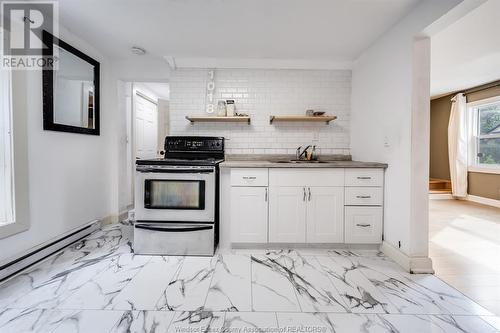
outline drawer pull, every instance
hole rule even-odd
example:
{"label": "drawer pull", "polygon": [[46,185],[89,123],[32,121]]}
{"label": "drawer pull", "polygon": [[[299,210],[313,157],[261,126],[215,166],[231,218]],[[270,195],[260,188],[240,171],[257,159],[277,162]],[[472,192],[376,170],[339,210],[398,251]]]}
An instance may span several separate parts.
{"label": "drawer pull", "polygon": [[364,180],[368,180],[372,179],[372,177],[366,176],[358,176],[357,179]]}
{"label": "drawer pull", "polygon": [[269,201],[268,200],[268,189],[266,186],[265,191],[265,202]]}
{"label": "drawer pull", "polygon": [[368,195],[359,195],[357,196],[356,197],[356,198],[363,199],[368,199],[372,197]]}
{"label": "drawer pull", "polygon": [[257,178],[254,176],[243,176],[243,179],[248,180],[254,180]]}
{"label": "drawer pull", "polygon": [[306,199],[306,190],[304,186],[303,191],[303,200],[305,203]]}
{"label": "drawer pull", "polygon": [[356,226],[361,227],[368,227],[372,225],[370,224],[356,224]]}

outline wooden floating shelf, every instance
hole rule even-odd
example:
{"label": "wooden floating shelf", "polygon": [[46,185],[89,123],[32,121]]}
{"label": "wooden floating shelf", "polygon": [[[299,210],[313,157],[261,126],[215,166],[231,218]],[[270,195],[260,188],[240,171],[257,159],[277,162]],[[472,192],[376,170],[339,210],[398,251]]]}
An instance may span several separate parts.
{"label": "wooden floating shelf", "polygon": [[287,115],[283,116],[270,116],[270,125],[274,122],[324,122],[328,125],[330,121],[332,121],[338,118],[335,116],[300,116],[290,115]]}
{"label": "wooden floating shelf", "polygon": [[191,122],[191,124],[195,123],[196,122],[245,122],[249,124],[250,124],[251,118],[248,116],[186,116],[186,119]]}

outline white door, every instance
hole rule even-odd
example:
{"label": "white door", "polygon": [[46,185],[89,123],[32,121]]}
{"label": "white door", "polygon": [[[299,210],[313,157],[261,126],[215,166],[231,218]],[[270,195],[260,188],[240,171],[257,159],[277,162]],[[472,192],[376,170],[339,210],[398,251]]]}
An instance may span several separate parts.
{"label": "white door", "polygon": [[269,242],[302,243],[306,242],[306,193],[304,187],[292,187],[277,186],[269,188],[269,192],[270,200],[269,204],[270,208],[269,217]]}
{"label": "white door", "polygon": [[136,158],[143,159],[149,159],[157,157],[158,116],[156,103],[155,104],[136,94],[135,99],[135,132],[136,154]]}
{"label": "white door", "polygon": [[307,187],[307,243],[344,243],[344,187]]}
{"label": "white door", "polygon": [[231,242],[256,243],[267,243],[268,239],[267,225],[268,225],[268,187],[231,187]]}

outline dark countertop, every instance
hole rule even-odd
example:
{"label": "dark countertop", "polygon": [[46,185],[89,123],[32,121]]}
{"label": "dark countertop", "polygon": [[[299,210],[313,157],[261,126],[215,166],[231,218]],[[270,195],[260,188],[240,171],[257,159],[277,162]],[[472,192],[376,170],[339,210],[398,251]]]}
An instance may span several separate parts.
{"label": "dark countertop", "polygon": [[220,168],[386,168],[389,166],[384,163],[372,162],[352,161],[350,155],[326,155],[320,156],[320,163],[316,162],[284,163],[284,161],[289,161],[295,159],[295,156],[291,155],[226,155],[226,160],[220,164]]}

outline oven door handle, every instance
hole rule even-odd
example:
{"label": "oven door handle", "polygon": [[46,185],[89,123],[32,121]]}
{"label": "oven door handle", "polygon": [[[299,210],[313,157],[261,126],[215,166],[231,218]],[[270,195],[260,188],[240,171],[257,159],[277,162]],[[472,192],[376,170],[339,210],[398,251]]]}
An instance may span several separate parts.
{"label": "oven door handle", "polygon": [[176,228],[174,227],[160,227],[144,225],[135,225],[135,228],[154,231],[167,232],[190,232],[195,231],[208,230],[213,229],[213,226],[208,226],[188,227],[180,227]]}
{"label": "oven door handle", "polygon": [[150,168],[141,168],[136,170],[141,173],[175,173],[180,174],[178,173],[189,174],[205,174],[212,173],[215,171],[212,169],[170,169]]}

